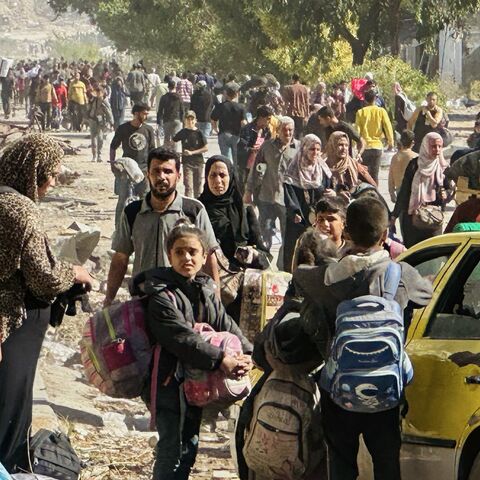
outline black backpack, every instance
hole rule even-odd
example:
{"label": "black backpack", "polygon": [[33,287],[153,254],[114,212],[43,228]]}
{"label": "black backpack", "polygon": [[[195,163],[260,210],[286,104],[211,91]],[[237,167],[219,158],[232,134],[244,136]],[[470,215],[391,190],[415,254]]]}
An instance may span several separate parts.
{"label": "black backpack", "polygon": [[60,480],[78,480],[83,466],[82,463],[74,451],[69,439],[65,434],[58,432],[54,432],[44,429],[40,429],[32,438],[30,444],[30,457],[33,470],[33,473],[50,477]]}

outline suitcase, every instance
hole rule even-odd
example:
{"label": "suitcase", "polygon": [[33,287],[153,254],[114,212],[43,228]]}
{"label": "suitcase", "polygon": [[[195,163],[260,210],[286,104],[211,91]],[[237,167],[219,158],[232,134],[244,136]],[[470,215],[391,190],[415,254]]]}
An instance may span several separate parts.
{"label": "suitcase", "polygon": [[290,281],[292,277],[290,273],[266,270],[247,269],[245,273],[242,294],[242,301],[239,325],[245,336],[253,343],[255,337],[265,326],[268,320],[272,318],[283,303],[284,297]]}

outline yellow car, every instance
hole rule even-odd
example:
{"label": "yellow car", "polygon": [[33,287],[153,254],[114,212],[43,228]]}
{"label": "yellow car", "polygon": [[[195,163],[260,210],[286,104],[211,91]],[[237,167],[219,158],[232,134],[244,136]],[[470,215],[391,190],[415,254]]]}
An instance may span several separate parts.
{"label": "yellow car", "polygon": [[409,331],[406,349],[413,363],[415,375],[412,383],[406,390],[408,412],[403,422],[402,477],[408,480],[480,480],[480,231],[448,234],[432,238],[420,243],[402,254],[397,260],[411,264],[424,276],[429,276],[434,282],[434,295],[428,307],[415,311]]}

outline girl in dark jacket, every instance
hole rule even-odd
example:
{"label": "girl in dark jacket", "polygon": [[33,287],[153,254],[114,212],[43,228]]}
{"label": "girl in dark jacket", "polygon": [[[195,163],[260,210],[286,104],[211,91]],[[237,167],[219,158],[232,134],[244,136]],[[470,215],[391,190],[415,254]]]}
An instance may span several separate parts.
{"label": "girl in dark jacket", "polygon": [[[135,280],[136,285],[143,284],[144,293],[150,294],[147,311],[147,325],[153,341],[162,346],[157,379],[156,414],[156,425],[159,435],[153,476],[153,480],[187,480],[196,458],[202,409],[187,404],[181,387],[182,377],[178,366],[188,365],[206,371],[221,369],[228,378],[240,378],[246,376],[252,365],[250,357],[252,346],[226,312],[213,290],[211,278],[199,272],[206,261],[206,241],[202,231],[189,225],[181,225],[174,228],[168,237],[166,246],[171,267],[154,269],[139,275]],[[241,341],[244,354],[236,357],[224,353],[221,349],[206,342],[192,329],[197,321],[208,323],[217,331],[228,331],[238,336]]]}

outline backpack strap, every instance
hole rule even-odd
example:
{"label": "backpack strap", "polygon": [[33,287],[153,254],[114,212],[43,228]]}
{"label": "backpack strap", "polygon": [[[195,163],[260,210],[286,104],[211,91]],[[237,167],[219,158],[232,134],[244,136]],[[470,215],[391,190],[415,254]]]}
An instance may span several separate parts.
{"label": "backpack strap", "polygon": [[124,210],[125,214],[127,218],[128,224],[130,228],[130,232],[134,231],[133,230],[133,227],[136,217],[138,214],[140,212],[143,200],[141,199],[132,202],[125,207]]}
{"label": "backpack strap", "polygon": [[393,300],[397,292],[398,288],[401,278],[401,267],[398,263],[390,262],[385,272],[383,282],[383,298],[390,301]]}
{"label": "backpack strap", "polygon": [[[150,394],[150,412],[151,416],[150,423],[150,430],[154,431],[156,428],[156,411],[157,395],[158,377],[158,373],[161,353],[162,347],[158,344],[154,346],[153,357],[153,364],[151,377]],[[178,308],[177,301],[174,293],[169,290],[165,288],[164,291],[172,302],[175,308]],[[167,378],[163,384],[164,386],[168,385],[171,379],[174,372],[167,377]]]}
{"label": "backpack strap", "polygon": [[192,224],[195,225],[197,217],[201,209],[203,208],[201,203],[193,199],[186,197],[182,197],[182,210],[183,214],[187,217]]}

